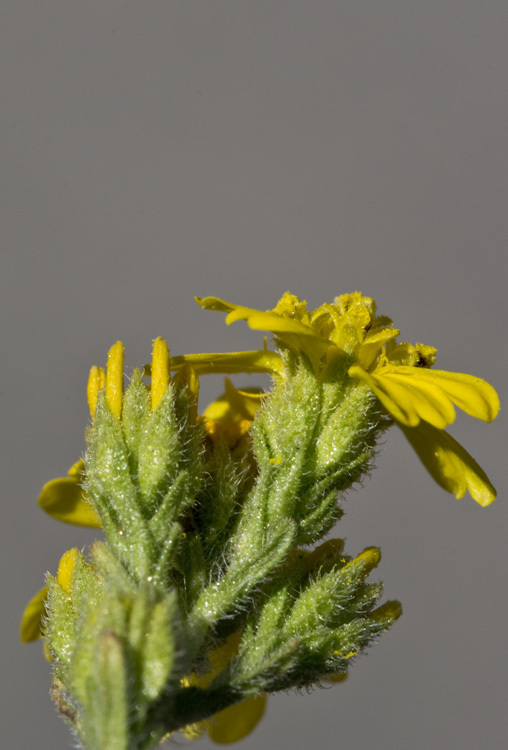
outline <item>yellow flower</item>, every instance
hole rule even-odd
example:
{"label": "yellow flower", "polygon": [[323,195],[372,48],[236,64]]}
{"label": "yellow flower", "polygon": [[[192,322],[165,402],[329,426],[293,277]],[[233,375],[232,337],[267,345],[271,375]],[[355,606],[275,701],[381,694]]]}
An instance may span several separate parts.
{"label": "yellow flower", "polygon": [[[266,704],[266,694],[251,696],[219,712],[211,717],[196,724],[190,725],[183,730],[183,734],[190,739],[197,739],[206,731],[211,739],[218,744],[229,744],[239,741],[252,732],[263,716]],[[227,639],[223,645],[213,650],[209,655],[209,659],[212,669],[203,676],[192,675],[183,682],[189,685],[206,688],[219,673],[227,666],[229,662],[237,653],[240,640],[240,633],[234,633]]]}
{"label": "yellow flower", "polygon": [[499,400],[494,388],[480,378],[469,375],[428,369],[434,364],[436,350],[425,345],[395,344],[399,330],[392,327],[390,318],[376,316],[376,302],[358,292],[338,296],[332,304],[325,304],[313,311],[309,311],[305,302],[287,291],[273,310],[263,311],[229,303],[214,297],[195,298],[202,308],[227,312],[226,324],[245,319],[252,329],[272,331],[278,345],[306,355],[317,373],[322,375],[330,365],[342,360],[348,367],[348,375],[361,386],[368,386],[404,433],[433,478],[445,489],[459,498],[468,490],[477,503],[486,506],[495,499],[496,493],[487,476],[465,449],[443,430],[455,420],[455,404],[473,417],[492,422],[499,410]]}
{"label": "yellow flower", "polygon": [[261,403],[262,394],[258,389],[240,390],[236,389],[229,379],[225,377],[225,393],[206,408],[202,416],[206,434],[215,442],[224,438],[232,449],[236,446],[249,429],[255,414]]}
{"label": "yellow flower", "polygon": [[214,297],[195,298],[199,305],[205,309],[227,312],[226,321],[228,325],[238,320],[245,320],[253,330],[268,330],[275,334],[277,342],[294,350],[303,352],[311,361],[317,373],[322,371],[324,366],[339,356],[352,355],[359,344],[364,346],[364,358],[371,349],[376,353],[380,346],[398,335],[399,331],[387,326],[389,319],[376,317],[376,309],[374,300],[364,297],[358,292],[337,297],[332,304],[325,304],[313,311],[308,311],[306,302],[286,291],[273,310],[265,312],[242,306],[229,303]]}

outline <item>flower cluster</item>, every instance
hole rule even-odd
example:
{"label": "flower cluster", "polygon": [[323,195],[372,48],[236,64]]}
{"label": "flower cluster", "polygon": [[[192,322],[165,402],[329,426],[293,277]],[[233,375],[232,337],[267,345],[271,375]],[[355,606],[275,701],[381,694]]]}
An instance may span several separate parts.
{"label": "flower cluster", "polygon": [[[495,500],[496,492],[480,465],[444,429],[455,420],[455,406],[484,421],[492,421],[500,408],[495,389],[478,377],[433,369],[437,350],[421,344],[396,343],[400,332],[387,317],[377,316],[375,302],[356,291],[310,312],[305,302],[286,292],[273,310],[264,312],[209,297],[196,300],[203,308],[225,312],[227,324],[244,319],[252,329],[272,332],[277,350],[198,354],[171,357],[165,340],[155,339],[151,365],[135,371],[124,393],[123,346],[119,341],[110,349],[106,368],[91,367],[87,393],[92,421],[87,433],[88,453],[63,476],[43,486],[38,504],[51,516],[67,523],[103,529],[107,542],[92,545],[89,561],[74,548],[63,554],[57,573],[26,607],[20,634],[25,642],[45,636],[47,653],[54,666],[53,699],[87,748],[116,747],[149,748],[177,730],[194,739],[206,730],[216,743],[234,742],[249,733],[262,717],[267,692],[344,679],[350,663],[376,635],[390,627],[402,612],[397,601],[375,607],[382,585],[365,580],[381,559],[377,547],[368,547],[354,558],[345,556],[341,539],[317,544],[343,514],[337,499],[367,471],[380,433],[395,422],[435,480],[458,498],[467,492],[483,507]],[[272,391],[237,390],[227,377],[225,394],[198,414],[199,377],[209,373],[270,373],[273,383]]]}
{"label": "flower cluster", "polygon": [[[486,506],[495,499],[496,493],[486,474],[467,451],[443,430],[455,420],[454,404],[473,417],[489,422],[495,418],[499,410],[499,399],[493,387],[480,378],[470,375],[429,369],[435,364],[436,351],[433,347],[396,341],[400,333],[389,318],[377,316],[375,301],[357,292],[336,297],[333,304],[325,304],[310,313],[305,302],[288,293],[284,295],[273,310],[265,312],[228,303],[213,297],[197,298],[198,303],[205,309],[227,312],[226,322],[230,324],[238,320],[245,320],[252,329],[272,331],[283,356],[285,350],[308,357],[317,373],[324,379],[333,375],[335,368],[347,365],[350,378],[368,386],[407,438],[433,478],[446,490],[460,498],[468,491],[480,505]],[[271,362],[271,371],[275,376],[281,373],[280,364]],[[237,366],[241,369],[241,355],[237,355]]]}

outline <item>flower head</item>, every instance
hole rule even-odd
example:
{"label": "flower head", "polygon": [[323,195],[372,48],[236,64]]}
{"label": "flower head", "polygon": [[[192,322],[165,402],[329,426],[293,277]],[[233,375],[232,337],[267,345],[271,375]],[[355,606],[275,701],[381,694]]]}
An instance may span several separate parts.
{"label": "flower head", "polygon": [[253,330],[270,330],[275,336],[276,342],[280,347],[303,353],[309,358],[317,372],[322,371],[325,366],[339,356],[352,356],[362,349],[364,359],[368,358],[370,351],[376,352],[380,346],[398,335],[399,331],[388,326],[390,319],[376,316],[375,301],[358,293],[342,295],[334,300],[333,304],[325,304],[313,311],[307,310],[307,303],[286,291],[273,310],[263,312],[255,309],[229,303],[214,297],[196,298],[199,305],[205,309],[227,312],[226,322],[228,325],[239,320],[245,320]]}
{"label": "flower head", "polygon": [[493,421],[499,410],[499,399],[493,387],[480,378],[470,375],[429,369],[435,363],[436,350],[429,346],[395,342],[400,330],[393,327],[389,318],[376,315],[375,301],[357,292],[336,297],[332,304],[325,304],[313,311],[308,310],[306,303],[287,291],[272,310],[263,311],[229,303],[214,297],[196,298],[202,308],[227,312],[226,324],[244,319],[252,329],[271,331],[280,350],[289,350],[298,356],[305,355],[319,375],[325,378],[340,362],[347,366],[348,376],[360,387],[369,387],[386,411],[400,427],[430,473],[442,487],[459,497],[468,489],[475,500],[485,506],[495,499],[495,490],[484,472],[462,446],[442,431],[455,420],[455,406],[484,421]]}

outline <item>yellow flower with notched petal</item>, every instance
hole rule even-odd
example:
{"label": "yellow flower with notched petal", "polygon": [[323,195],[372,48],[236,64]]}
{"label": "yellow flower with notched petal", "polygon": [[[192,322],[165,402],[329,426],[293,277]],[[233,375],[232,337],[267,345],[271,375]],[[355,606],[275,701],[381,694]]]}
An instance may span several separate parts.
{"label": "yellow flower with notched petal", "polygon": [[474,417],[491,422],[499,412],[499,400],[494,388],[480,378],[469,375],[428,369],[434,364],[436,350],[426,345],[396,344],[398,329],[392,327],[390,318],[376,316],[376,302],[358,292],[338,296],[332,304],[325,304],[313,311],[308,311],[306,303],[287,291],[273,310],[265,312],[229,303],[214,297],[195,298],[202,308],[227,312],[226,323],[244,319],[254,330],[270,330],[275,336],[276,342],[308,357],[317,373],[325,372],[328,365],[341,357],[349,364],[348,373],[351,378],[370,388],[404,433],[433,478],[445,489],[459,498],[468,490],[477,503],[486,506],[496,498],[496,492],[486,475],[469,453],[443,430],[455,420],[455,405]]}

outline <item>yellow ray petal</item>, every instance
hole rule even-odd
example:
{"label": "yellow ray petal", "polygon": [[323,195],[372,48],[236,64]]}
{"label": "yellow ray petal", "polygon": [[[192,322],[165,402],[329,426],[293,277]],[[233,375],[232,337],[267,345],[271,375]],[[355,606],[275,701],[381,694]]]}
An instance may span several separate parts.
{"label": "yellow ray petal", "polygon": [[64,553],[60,560],[57,575],[57,581],[58,583],[65,593],[70,594],[71,588],[72,574],[79,554],[78,549],[74,547]]}
{"label": "yellow ray petal", "polygon": [[499,399],[495,390],[490,384],[480,378],[467,374],[403,366],[396,367],[388,365],[384,370],[391,373],[395,372],[405,375],[413,380],[422,382],[431,383],[446,393],[450,400],[471,416],[490,422],[497,416],[499,409]]}
{"label": "yellow ray petal", "polygon": [[52,480],[45,484],[38,499],[38,503],[41,508],[55,519],[74,525],[96,528],[101,528],[101,521],[81,488],[79,474]]}
{"label": "yellow ray petal", "polygon": [[349,370],[350,376],[360,379],[368,384],[389,412],[403,425],[414,428],[421,419],[442,430],[456,418],[452,402],[471,415],[489,421],[496,417],[499,407],[499,400],[495,391],[488,383],[472,376],[407,366],[381,366],[372,373],[368,373],[355,364]]}
{"label": "yellow ray petal", "polygon": [[377,355],[381,347],[393,340],[399,335],[400,331],[394,328],[383,328],[370,331],[366,334],[364,341],[356,347],[355,355],[359,364],[366,369],[370,367]]}
{"label": "yellow ray petal", "polygon": [[234,310],[239,306],[227,302],[216,297],[209,296],[204,298],[200,298],[196,296],[194,298],[196,301],[203,309],[210,310],[226,312],[228,313]]}
{"label": "yellow ray petal", "polygon": [[119,419],[121,415],[123,396],[123,371],[124,347],[121,341],[117,341],[109,350],[108,355],[106,374],[106,398],[109,408]]}
{"label": "yellow ray petal", "polygon": [[385,379],[379,378],[372,374],[368,373],[358,365],[354,365],[349,368],[348,373],[352,378],[360,379],[368,385],[378,398],[389,413],[400,422],[408,426],[416,426],[420,419],[407,388],[396,382],[391,382]]}
{"label": "yellow ray petal", "polygon": [[[202,299],[195,297],[196,301],[205,309],[227,312],[226,321],[228,325],[239,320],[245,320],[252,329],[269,331],[279,336],[283,341],[286,335],[297,336],[304,336],[308,344],[311,341],[322,350],[334,345],[331,341],[318,335],[314,329],[297,318],[282,314],[278,311],[263,311],[243,306],[231,304],[217,298],[209,297]],[[275,310],[287,307],[281,304],[287,296],[294,297],[286,293]]]}
{"label": "yellow ray petal", "polygon": [[229,707],[215,715],[207,721],[209,737],[217,744],[228,744],[236,742],[242,739],[252,732],[261,719],[265,711],[266,699],[266,695],[252,696],[241,702]]}
{"label": "yellow ray petal", "polygon": [[43,616],[45,611],[45,601],[48,592],[47,587],[43,587],[30,601],[24,611],[20,627],[20,635],[22,642],[27,643],[39,639],[42,635],[41,629]]}
{"label": "yellow ray petal", "polygon": [[470,454],[452,437],[444,431],[437,429],[422,421],[417,428],[402,428],[404,434],[428,471],[438,484],[457,498],[463,497],[467,489],[475,501],[485,507],[496,499],[496,491],[485,473]]}
{"label": "yellow ray petal", "polygon": [[274,352],[266,350],[254,350],[242,352],[190,354],[172,357],[170,362],[171,370],[177,371],[187,364],[193,367],[197,375],[210,374],[230,374],[243,372],[248,373],[266,373],[283,375],[284,369],[280,356]]}
{"label": "yellow ray petal", "polygon": [[453,423],[455,419],[455,411],[450,399],[446,393],[431,381],[423,379],[408,377],[406,372],[398,372],[404,368],[398,367],[394,368],[382,367],[374,376],[378,383],[382,381],[387,389],[392,388],[395,383],[406,389],[409,397],[412,402],[416,412],[420,418],[430,423],[437,428],[443,429],[449,424]]}
{"label": "yellow ray petal", "polygon": [[154,342],[153,347],[151,377],[151,397],[152,409],[155,410],[168,387],[170,379],[170,361],[168,345],[166,341],[159,336]]}
{"label": "yellow ray petal", "polygon": [[289,333],[316,338],[323,341],[329,346],[330,342],[328,339],[321,339],[311,327],[294,318],[286,317],[274,312],[266,312],[255,310],[248,308],[238,308],[227,315],[226,322],[228,325],[238,320],[246,320],[248,324],[252,329],[270,331],[276,334],[283,333]]}
{"label": "yellow ray petal", "polygon": [[251,310],[247,308],[239,308],[226,316],[226,323],[229,324],[237,320],[246,320],[250,328],[254,330],[270,331],[281,341],[294,348],[304,351],[310,358],[318,361],[322,354],[331,348],[338,353],[339,349],[334,342],[317,334],[311,327],[294,318],[285,317],[276,313]]}

